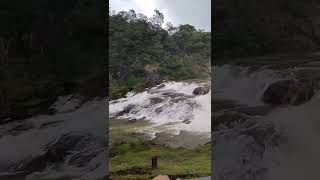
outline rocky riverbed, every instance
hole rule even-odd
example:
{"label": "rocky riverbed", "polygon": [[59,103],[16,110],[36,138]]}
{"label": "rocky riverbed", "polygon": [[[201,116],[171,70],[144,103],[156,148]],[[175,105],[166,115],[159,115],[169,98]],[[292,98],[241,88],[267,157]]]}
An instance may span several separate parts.
{"label": "rocky riverbed", "polygon": [[[156,86],[139,93],[129,92],[126,97],[109,102],[110,118],[109,124],[110,130],[109,142],[110,150],[112,154],[109,165],[112,179],[125,179],[132,177],[143,179],[148,179],[160,174],[167,174],[172,179],[181,178],[186,179],[211,175],[211,119],[210,115],[211,107],[210,81],[206,80],[191,80],[182,82],[165,82]],[[159,167],[153,170],[150,167],[151,157],[158,156],[158,161]]]}
{"label": "rocky riverbed", "polygon": [[97,179],[105,179],[107,176],[107,170],[108,166],[107,159],[108,135],[106,119],[106,107],[107,101],[104,99],[96,99],[89,101],[85,101],[79,96],[69,95],[71,96],[60,97],[57,102],[50,107],[54,113],[50,115],[40,115],[21,120],[13,120],[0,126],[0,144],[1,148],[0,159],[0,180],[16,180],[24,179],[28,180],[39,179],[45,180],[68,179]]}
{"label": "rocky riverbed", "polygon": [[213,132],[212,136],[213,142],[213,179],[218,180],[236,180],[240,179],[245,180],[313,179],[317,173],[314,164],[320,158],[316,152],[319,148],[319,143],[315,142],[319,135],[317,118],[319,115],[317,108],[320,102],[320,98],[318,90],[320,67],[318,62],[309,62],[290,63],[274,68],[262,65],[253,69],[249,66],[229,65],[222,65],[213,67],[214,76],[213,79],[213,95],[212,99],[213,111]]}

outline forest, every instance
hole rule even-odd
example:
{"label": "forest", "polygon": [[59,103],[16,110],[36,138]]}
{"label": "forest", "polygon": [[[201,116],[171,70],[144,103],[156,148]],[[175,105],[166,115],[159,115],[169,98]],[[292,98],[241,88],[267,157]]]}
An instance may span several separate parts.
{"label": "forest", "polygon": [[91,0],[42,0],[20,1],[18,7],[16,2],[7,0],[0,1],[0,20],[4,25],[0,29],[0,119],[15,118],[21,119],[39,113],[47,113],[49,106],[56,100],[57,96],[79,93],[89,98],[93,96],[105,96],[107,87],[107,67],[106,48],[107,44],[105,16],[106,9],[103,1]]}
{"label": "forest", "polygon": [[176,27],[170,23],[166,23],[165,27],[163,27],[164,17],[160,11],[156,10],[154,16],[149,18],[144,15],[131,10],[127,12],[124,11],[116,13],[110,9],[109,20],[109,93],[111,98],[118,98],[123,96],[129,91],[137,91],[154,85],[159,83],[163,80],[179,80],[210,77],[211,41],[211,32],[206,32],[202,30],[197,30],[194,26],[187,24]]}
{"label": "forest", "polygon": [[213,24],[213,40],[215,45],[213,51],[216,57],[213,63],[219,63],[224,62],[228,59],[231,60],[240,57],[253,57],[273,54],[290,53],[306,53],[316,51],[320,45],[320,39],[319,12],[320,2],[316,0],[308,0],[304,1],[294,0],[264,0],[260,1],[252,0],[243,1],[235,0],[216,0],[212,10]]}
{"label": "forest", "polygon": [[123,96],[126,92],[151,86],[164,79],[171,80],[186,79],[202,77],[207,77],[209,72],[209,63],[211,55],[211,32],[205,32],[187,24],[176,27],[168,23],[166,28],[162,28],[164,16],[157,9],[154,16],[150,18],[132,11],[115,13],[108,13],[108,7],[104,2],[95,0],[34,0],[21,3],[18,7],[13,1],[5,0],[0,2],[0,19],[2,23],[7,25],[1,27],[0,32],[0,119],[23,119],[39,113],[50,113],[49,107],[59,96],[71,94],[80,94],[87,98],[98,97],[105,97],[109,94],[111,98]]}

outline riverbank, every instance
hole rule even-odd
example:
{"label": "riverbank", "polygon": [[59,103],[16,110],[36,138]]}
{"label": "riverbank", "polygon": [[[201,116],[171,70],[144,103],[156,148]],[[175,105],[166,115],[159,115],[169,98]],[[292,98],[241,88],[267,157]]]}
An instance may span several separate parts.
{"label": "riverbank", "polygon": [[[110,179],[117,179],[121,180],[130,179],[151,179],[160,174],[167,174],[171,179],[182,178],[192,178],[208,176],[211,174],[211,143],[197,135],[185,134],[185,138],[181,138],[179,135],[168,138],[163,134],[158,135],[157,138],[152,139],[148,133],[146,133],[149,126],[148,122],[141,121],[133,122],[133,123],[127,120],[114,119],[110,119],[109,124],[109,167]],[[151,167],[151,157],[158,156],[158,167],[152,171]],[[173,142],[179,138],[180,146],[174,146]],[[201,144],[195,145],[192,143],[203,140]],[[189,141],[190,136],[194,141]],[[147,130],[144,133],[143,130]]]}

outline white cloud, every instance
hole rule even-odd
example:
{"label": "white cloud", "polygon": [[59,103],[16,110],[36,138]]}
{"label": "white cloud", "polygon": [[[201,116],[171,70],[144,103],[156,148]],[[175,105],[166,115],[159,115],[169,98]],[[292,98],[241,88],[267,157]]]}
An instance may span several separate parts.
{"label": "white cloud", "polygon": [[143,13],[148,17],[152,17],[155,9],[157,9],[164,14],[164,22],[171,22],[176,26],[183,24],[189,24],[194,26],[198,29],[204,29],[207,31],[211,31],[211,0],[110,0],[110,7],[118,12],[122,10],[129,11],[127,10],[134,9],[138,13]]}

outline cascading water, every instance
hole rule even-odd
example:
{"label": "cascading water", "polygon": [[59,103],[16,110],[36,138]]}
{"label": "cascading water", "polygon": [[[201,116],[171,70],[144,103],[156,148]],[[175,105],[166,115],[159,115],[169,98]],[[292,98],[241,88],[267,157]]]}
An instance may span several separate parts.
{"label": "cascading water", "polygon": [[268,86],[270,84],[281,79],[285,78],[286,76],[280,74],[275,71],[268,69],[263,69],[259,71],[251,72],[249,71],[249,67],[242,67],[238,66],[224,65],[225,66],[213,67],[214,76],[213,81],[214,92],[212,97],[215,99],[230,99],[242,104],[249,105],[260,105],[262,104],[261,100],[261,96],[264,91]]}
{"label": "cascading water", "polygon": [[68,179],[72,180],[81,179],[101,179],[106,177],[108,165],[107,160],[107,141],[106,104],[106,99],[97,99],[81,104],[82,100],[75,97],[69,96],[67,97],[62,97],[51,107],[57,111],[52,115],[41,115],[26,119],[17,121],[13,121],[6,124],[2,124],[0,130],[0,144],[1,148],[0,159],[0,179],[24,179],[28,180],[41,179],[51,180],[58,179]]}
{"label": "cascading water", "polygon": [[[200,86],[205,86],[210,87],[210,82],[204,82],[200,83],[192,82],[167,82],[162,84],[162,86],[153,87],[143,92],[135,94],[132,92],[128,93],[126,97],[109,102],[109,116],[124,119],[134,119],[139,120],[144,119],[152,123],[152,127],[156,132],[158,127],[165,127],[173,131],[178,134],[182,130],[190,131],[196,133],[205,133],[209,134],[211,130],[210,114],[211,110],[210,102],[211,98],[211,91],[204,95],[194,96],[192,93],[194,89]],[[128,110],[126,112],[120,113],[126,109]]]}
{"label": "cascading water", "polygon": [[[320,125],[318,118],[320,115],[318,108],[320,104],[320,94],[316,92],[316,95],[307,103],[297,106],[283,106],[271,109],[268,114],[253,114],[246,116],[247,120],[242,122],[236,123],[231,127],[227,128],[222,126],[214,130],[213,135],[213,179],[218,180],[236,180],[240,179],[245,180],[252,180],[315,179],[319,178],[317,164],[320,159],[318,153],[320,149]],[[246,106],[248,109],[265,104],[261,101],[261,95],[269,84],[275,81],[288,78],[294,78],[299,68],[289,69],[278,71],[267,69],[249,72],[247,67],[225,65],[223,66],[213,67],[214,77],[213,88],[213,102],[222,103],[221,99],[226,100],[230,100],[234,103],[233,107],[228,106],[227,108],[217,110],[213,115],[213,123],[216,119],[220,113],[229,114],[237,113],[243,115],[242,112],[237,111],[237,106]],[[308,69],[302,68],[305,73]]]}

